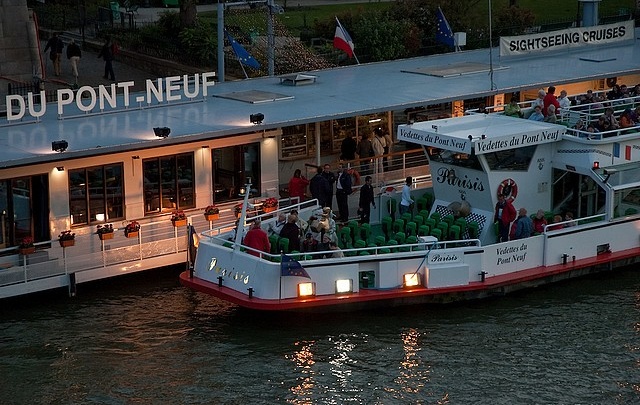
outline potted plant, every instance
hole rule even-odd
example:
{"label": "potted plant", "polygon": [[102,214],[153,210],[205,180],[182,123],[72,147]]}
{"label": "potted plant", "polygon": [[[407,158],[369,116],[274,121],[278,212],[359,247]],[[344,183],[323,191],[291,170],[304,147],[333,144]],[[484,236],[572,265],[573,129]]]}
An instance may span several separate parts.
{"label": "potted plant", "polygon": [[136,221],[132,220],[125,226],[124,231],[126,237],[129,238],[137,238],[139,233],[140,228],[140,224]]}
{"label": "potted plant", "polygon": [[60,246],[64,248],[75,245],[75,234],[74,232],[73,234],[71,230],[67,230],[63,231],[59,234],[58,239]]}
{"label": "potted plant", "polygon": [[234,206],[234,214],[236,218],[240,218],[242,210],[242,207],[243,203],[239,203]]}
{"label": "potted plant", "polygon": [[112,239],[114,235],[113,232],[114,232],[113,225],[111,224],[106,224],[102,225],[98,225],[97,227],[97,231],[96,232],[101,240]]}
{"label": "potted plant", "polygon": [[32,236],[27,236],[22,239],[18,247],[19,253],[23,255],[27,255],[35,252],[34,240]]}
{"label": "potted plant", "polygon": [[177,227],[186,226],[187,222],[187,220],[186,216],[182,210],[175,210],[177,211],[173,211],[171,218],[172,223],[174,227]]}
{"label": "potted plant", "polygon": [[204,210],[204,214],[205,218],[207,221],[211,221],[219,219],[219,208],[214,205],[208,205]]}
{"label": "potted plant", "polygon": [[276,198],[270,197],[265,200],[262,207],[264,212],[270,212],[275,211],[278,207],[278,201]]}

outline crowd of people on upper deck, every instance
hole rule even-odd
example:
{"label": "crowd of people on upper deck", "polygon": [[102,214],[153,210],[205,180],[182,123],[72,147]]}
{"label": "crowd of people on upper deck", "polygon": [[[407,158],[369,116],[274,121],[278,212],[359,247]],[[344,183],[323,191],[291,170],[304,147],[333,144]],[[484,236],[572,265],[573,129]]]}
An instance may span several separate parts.
{"label": "crowd of people on upper deck", "polygon": [[[532,101],[530,109],[522,109],[514,95],[509,104],[504,107],[504,115],[518,117],[541,122],[558,123],[562,121],[570,109],[582,113],[581,118],[576,121],[572,128],[587,133],[606,133],[610,131],[622,130],[640,125],[640,106],[635,106],[630,99],[634,97],[640,97],[640,83],[630,88],[625,85],[614,84],[609,92],[596,93],[589,89],[586,93],[570,97],[565,90],[561,90],[560,96],[555,97],[556,86],[549,86],[548,90],[540,89],[537,98]],[[593,117],[597,114],[597,119]]]}

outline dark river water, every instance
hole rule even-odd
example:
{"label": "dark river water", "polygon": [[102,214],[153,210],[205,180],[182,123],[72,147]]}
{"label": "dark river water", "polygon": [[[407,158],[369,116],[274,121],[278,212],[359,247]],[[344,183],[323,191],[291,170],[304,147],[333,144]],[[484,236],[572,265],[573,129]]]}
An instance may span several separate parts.
{"label": "dark river water", "polygon": [[442,307],[411,307],[403,309],[326,315],[266,314],[247,311],[179,286],[175,270],[80,287],[76,298],[67,298],[64,291],[35,300],[3,301],[0,311],[0,404],[355,404],[640,404],[640,274],[629,269],[486,301]]}

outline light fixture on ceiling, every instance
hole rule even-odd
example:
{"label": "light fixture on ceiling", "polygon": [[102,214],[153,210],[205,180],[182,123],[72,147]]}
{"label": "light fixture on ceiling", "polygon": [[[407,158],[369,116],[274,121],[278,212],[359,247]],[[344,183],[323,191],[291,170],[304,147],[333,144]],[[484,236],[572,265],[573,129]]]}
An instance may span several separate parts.
{"label": "light fixture on ceiling", "polygon": [[162,138],[167,138],[169,135],[171,130],[167,127],[155,127],[153,128],[155,136]]}
{"label": "light fixture on ceiling", "polygon": [[58,141],[53,141],[52,144],[52,150],[56,152],[63,152],[67,150],[68,146],[68,142],[65,140],[62,140]]}

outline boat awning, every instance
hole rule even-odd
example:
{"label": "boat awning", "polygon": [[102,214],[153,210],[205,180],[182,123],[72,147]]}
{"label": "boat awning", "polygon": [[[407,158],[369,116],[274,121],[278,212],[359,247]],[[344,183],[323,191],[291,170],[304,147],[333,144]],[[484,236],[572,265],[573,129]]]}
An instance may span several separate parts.
{"label": "boat awning", "polygon": [[495,114],[475,114],[461,117],[442,119],[398,126],[398,139],[417,144],[462,153],[471,153],[472,146],[477,154],[481,154],[559,141],[566,130],[565,126],[511,117]]}

